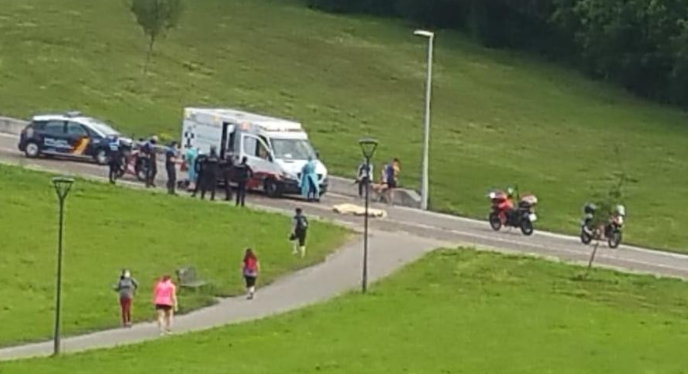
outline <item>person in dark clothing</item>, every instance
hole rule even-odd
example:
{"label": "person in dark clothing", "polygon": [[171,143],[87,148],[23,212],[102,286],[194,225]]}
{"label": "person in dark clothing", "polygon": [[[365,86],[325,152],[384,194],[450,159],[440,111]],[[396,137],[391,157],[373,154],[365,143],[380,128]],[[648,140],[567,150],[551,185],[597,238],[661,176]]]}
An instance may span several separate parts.
{"label": "person in dark clothing", "polygon": [[204,179],[205,170],[204,169],[207,165],[206,161],[209,155],[201,154],[196,158],[194,165],[196,176],[196,183],[193,191],[191,197],[195,197],[197,193],[201,189]]}
{"label": "person in dark clothing", "polygon": [[252,169],[247,165],[248,157],[243,157],[240,163],[233,168],[234,173],[234,177],[236,181],[237,185],[236,198],[236,206],[244,206],[245,204],[246,186],[248,181],[252,178],[253,174]]}
{"label": "person in dark clothing", "polygon": [[148,143],[144,144],[144,149],[148,158],[148,169],[146,177],[146,187],[155,187],[155,177],[157,173],[157,163],[156,152],[155,147],[157,143],[157,137],[153,136]]}
{"label": "person in dark clothing", "polygon": [[165,152],[165,164],[167,175],[167,186],[168,194],[175,195],[176,183],[176,165],[175,167],[177,156],[177,143],[174,141],[170,143]]}
{"label": "person in dark clothing", "polygon": [[122,166],[122,160],[123,156],[120,143],[118,137],[114,137],[109,139],[108,148],[108,156],[109,176],[109,180],[111,184],[115,184],[115,180],[119,177],[121,170]]}
{"label": "person in dark clothing", "polygon": [[366,187],[371,184],[372,180],[373,170],[373,165],[369,164],[368,165],[365,159],[359,166],[357,170],[357,175],[356,182],[358,185],[358,194],[361,199],[364,195],[364,192]]}
{"label": "person in dark clothing", "polygon": [[295,254],[299,253],[303,258],[306,253],[306,248],[305,243],[307,232],[308,226],[308,222],[307,218],[303,214],[301,208],[295,208],[295,215],[292,220],[292,231],[289,238],[293,243],[293,249],[292,253]]}
{"label": "person in dark clothing", "polygon": [[225,201],[232,201],[232,194],[231,183],[233,171],[233,164],[234,164],[232,155],[228,153],[225,158],[221,161],[220,166],[220,170],[222,179],[224,184],[225,192]]}
{"label": "person in dark clothing", "polygon": [[219,158],[215,147],[212,147],[208,156],[205,160],[205,164],[203,167],[203,176],[201,180],[201,199],[205,199],[205,193],[210,191],[211,197],[211,201],[215,201],[215,193],[217,182],[218,173],[219,165]]}

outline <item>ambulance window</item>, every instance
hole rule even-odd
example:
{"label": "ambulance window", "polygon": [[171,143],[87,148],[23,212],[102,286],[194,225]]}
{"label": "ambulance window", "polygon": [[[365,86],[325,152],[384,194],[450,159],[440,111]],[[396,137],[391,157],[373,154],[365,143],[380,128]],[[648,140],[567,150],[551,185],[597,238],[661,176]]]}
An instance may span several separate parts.
{"label": "ambulance window", "polygon": [[242,149],[243,147],[243,152],[248,155],[255,156],[257,151],[257,139],[249,136],[245,136],[244,138],[243,136],[243,142]]}
{"label": "ambulance window", "polygon": [[260,142],[257,139],[257,152],[256,156],[263,159],[268,160],[270,159],[269,152],[267,148],[265,147],[264,143]]}

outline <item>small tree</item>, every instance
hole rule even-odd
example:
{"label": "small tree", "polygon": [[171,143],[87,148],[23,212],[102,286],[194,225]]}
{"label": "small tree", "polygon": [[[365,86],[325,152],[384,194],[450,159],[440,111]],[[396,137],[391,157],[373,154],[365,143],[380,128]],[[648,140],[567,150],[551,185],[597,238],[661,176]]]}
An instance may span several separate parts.
{"label": "small tree", "polygon": [[164,36],[165,32],[177,25],[183,9],[182,0],[132,0],[131,7],[131,12],[135,15],[137,22],[141,27],[149,41],[147,55],[144,70],[144,75],[147,71],[148,67],[153,50],[154,44],[158,37]]}

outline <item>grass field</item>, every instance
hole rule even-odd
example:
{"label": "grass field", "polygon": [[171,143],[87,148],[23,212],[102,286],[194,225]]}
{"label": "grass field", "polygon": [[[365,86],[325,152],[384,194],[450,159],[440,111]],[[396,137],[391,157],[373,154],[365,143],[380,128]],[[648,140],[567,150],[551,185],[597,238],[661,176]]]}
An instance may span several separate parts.
{"label": "grass field", "polygon": [[[52,0],[6,1],[0,9],[0,114],[24,117],[36,112],[75,109],[109,120],[127,133],[146,135],[152,132],[179,137],[182,108],[188,105],[233,107],[302,120],[330,171],[351,176],[361,156],[356,140],[365,135],[377,136],[382,142],[375,159],[376,167],[395,156],[402,158],[402,184],[414,188],[419,176],[425,54],[425,41],[411,35],[412,28],[397,21],[331,15],[313,11],[296,2],[271,0],[188,0],[181,24],[157,45],[149,76],[142,76],[146,40],[128,10],[126,1]],[[584,79],[576,73],[509,52],[486,50],[455,33],[441,32],[437,36],[431,147],[431,206],[436,210],[483,218],[487,212],[486,190],[513,184],[540,196],[540,227],[575,234],[582,204],[611,183],[609,175],[620,168],[613,150],[619,148],[623,169],[633,180],[626,187],[628,223],[624,241],[682,253],[687,251],[687,214],[681,207],[687,202],[687,137],[686,112],[645,102],[610,87]]]}
{"label": "grass field", "polygon": [[[234,208],[224,204],[212,204],[154,193],[130,190],[78,179],[66,203],[63,293],[63,330],[69,334],[118,325],[117,295],[111,288],[116,282],[121,268],[129,268],[142,287],[141,293],[134,301],[134,320],[151,319],[150,290],[155,279],[164,274],[174,274],[175,269],[182,266],[195,266],[200,276],[213,284],[199,293],[188,292],[181,294],[180,305],[182,312],[212,302],[211,296],[236,294],[243,289],[239,268],[243,249],[248,245],[256,249],[262,266],[261,284],[294,270],[320,261],[344,240],[346,233],[343,229],[315,221],[310,234],[309,256],[304,260],[293,257],[286,237],[291,227],[289,217]],[[56,249],[57,199],[47,174],[0,165],[0,231],[2,260],[0,264],[0,301],[0,345],[50,337],[52,322]]]}
{"label": "grass field", "polygon": [[326,303],[265,320],[180,336],[144,344],[67,356],[56,359],[41,359],[7,364],[1,373],[73,373],[85,368],[90,372],[146,373],[151,372],[190,373],[488,373],[686,373],[687,307],[686,282],[595,269],[588,280],[578,280],[584,268],[535,259],[469,251],[443,250],[434,253],[374,287],[370,295],[351,294]]}

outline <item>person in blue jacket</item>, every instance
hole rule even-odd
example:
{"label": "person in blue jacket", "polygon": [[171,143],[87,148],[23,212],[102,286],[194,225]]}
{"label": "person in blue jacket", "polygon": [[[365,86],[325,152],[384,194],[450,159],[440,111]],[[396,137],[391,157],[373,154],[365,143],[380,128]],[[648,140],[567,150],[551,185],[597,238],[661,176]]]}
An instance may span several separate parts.
{"label": "person in blue jacket", "polygon": [[316,173],[316,163],[310,155],[308,160],[301,170],[300,187],[302,196],[306,197],[308,201],[319,200],[320,194],[318,182],[318,177]]}

